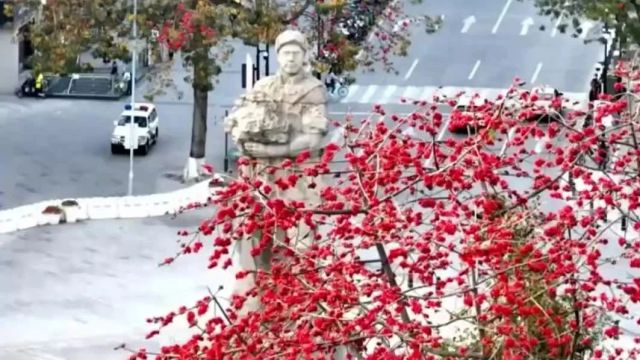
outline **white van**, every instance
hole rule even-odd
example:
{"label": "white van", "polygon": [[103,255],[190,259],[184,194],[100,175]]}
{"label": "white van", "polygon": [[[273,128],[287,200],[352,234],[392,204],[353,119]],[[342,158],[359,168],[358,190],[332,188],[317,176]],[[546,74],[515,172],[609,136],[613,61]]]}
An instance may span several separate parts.
{"label": "white van", "polygon": [[[142,155],[146,155],[149,151],[151,147],[157,143],[159,135],[159,119],[156,108],[152,103],[136,103],[133,110],[130,104],[125,105],[125,109],[120,115],[119,119],[114,120],[114,128],[111,138],[111,153],[115,154],[122,151],[127,151],[131,149],[138,150]],[[133,130],[134,136],[133,141],[131,141],[131,129],[130,124],[133,116],[135,126]]]}

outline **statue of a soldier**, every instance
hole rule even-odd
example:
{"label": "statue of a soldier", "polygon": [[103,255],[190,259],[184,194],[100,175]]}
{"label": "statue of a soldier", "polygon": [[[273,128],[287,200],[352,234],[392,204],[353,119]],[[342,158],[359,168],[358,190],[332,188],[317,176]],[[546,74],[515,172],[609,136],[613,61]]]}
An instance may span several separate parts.
{"label": "statue of a soldier", "polygon": [[[294,158],[303,150],[311,150],[312,155],[311,162],[317,159],[321,143],[328,129],[328,121],[326,113],[327,94],[324,84],[313,76],[305,69],[308,46],[305,36],[301,32],[293,30],[286,30],[277,37],[275,43],[279,68],[275,75],[266,77],[260,80],[240,98],[225,121],[225,129],[231,136],[243,155],[252,158],[251,164],[240,167],[239,171],[243,176],[255,177],[272,184],[278,177],[287,176],[285,170],[280,170],[273,174],[267,174],[264,169],[271,166],[278,166],[287,158]],[[266,249],[261,255],[254,258],[250,255],[250,244],[239,244],[240,266],[245,270],[270,269],[273,248]],[[291,200],[303,201],[307,204],[313,204],[319,201],[317,193],[309,188],[305,180],[301,178],[296,186],[283,192],[277,190],[277,186],[272,186],[276,191],[271,195]],[[308,229],[298,229],[295,234],[287,234],[291,240],[309,244],[312,236]],[[236,284],[236,291],[247,290],[253,283],[253,279]],[[257,301],[248,301],[248,310],[253,310],[258,306]],[[252,241],[255,246],[259,238],[253,238]],[[295,165],[286,172],[296,171]]]}
{"label": "statue of a soldier", "polygon": [[324,84],[305,70],[306,58],[308,46],[304,35],[298,31],[286,30],[277,37],[275,44],[279,66],[279,70],[275,75],[266,77],[260,80],[242,97],[226,120],[226,130],[231,133],[233,139],[238,145],[243,154],[256,159],[275,159],[280,161],[288,157],[294,157],[302,151],[308,149],[316,149],[327,131],[328,123],[326,116],[326,90]]}

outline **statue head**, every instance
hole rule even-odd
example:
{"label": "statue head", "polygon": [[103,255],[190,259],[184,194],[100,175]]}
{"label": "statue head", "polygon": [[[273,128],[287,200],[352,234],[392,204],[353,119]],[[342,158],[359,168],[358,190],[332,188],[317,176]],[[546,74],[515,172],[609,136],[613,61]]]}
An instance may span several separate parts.
{"label": "statue head", "polygon": [[305,62],[305,58],[308,48],[305,36],[300,32],[296,30],[286,30],[277,36],[275,43],[278,61],[280,68],[284,74],[292,76],[300,73],[303,69]]}

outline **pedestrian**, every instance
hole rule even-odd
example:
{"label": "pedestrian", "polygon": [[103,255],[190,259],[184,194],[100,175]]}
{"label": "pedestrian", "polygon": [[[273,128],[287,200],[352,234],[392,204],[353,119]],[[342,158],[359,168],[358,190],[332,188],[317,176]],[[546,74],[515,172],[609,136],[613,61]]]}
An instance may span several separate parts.
{"label": "pedestrian", "polygon": [[112,77],[115,78],[117,76],[118,72],[118,66],[116,61],[114,60],[111,65],[111,72],[110,72]]}
{"label": "pedestrian", "polygon": [[332,67],[327,75],[326,79],[325,80],[325,85],[331,94],[335,91],[337,79],[336,73],[335,75],[334,71]]}
{"label": "pedestrian", "polygon": [[37,77],[36,75],[35,84],[35,91],[38,96],[42,96],[43,95],[44,77],[42,73],[40,72],[39,71]]}
{"label": "pedestrian", "polygon": [[126,71],[123,75],[123,79],[127,84],[126,91],[126,95],[131,95],[132,91],[132,77],[130,72],[128,71]]}
{"label": "pedestrian", "polygon": [[596,73],[592,79],[590,85],[589,101],[594,101],[598,99],[599,96],[602,91],[602,84],[597,73]]}

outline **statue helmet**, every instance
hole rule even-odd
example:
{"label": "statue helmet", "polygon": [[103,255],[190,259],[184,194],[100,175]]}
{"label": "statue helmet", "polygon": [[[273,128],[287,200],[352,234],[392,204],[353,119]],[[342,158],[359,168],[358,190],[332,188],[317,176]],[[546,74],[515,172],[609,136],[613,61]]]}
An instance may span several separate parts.
{"label": "statue helmet", "polygon": [[277,37],[275,41],[276,53],[279,52],[280,48],[285,45],[290,44],[295,44],[301,47],[304,52],[308,52],[308,44],[305,35],[300,32],[301,31],[288,29],[280,33]]}

